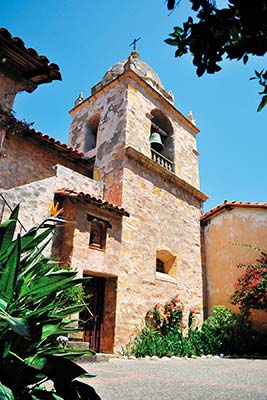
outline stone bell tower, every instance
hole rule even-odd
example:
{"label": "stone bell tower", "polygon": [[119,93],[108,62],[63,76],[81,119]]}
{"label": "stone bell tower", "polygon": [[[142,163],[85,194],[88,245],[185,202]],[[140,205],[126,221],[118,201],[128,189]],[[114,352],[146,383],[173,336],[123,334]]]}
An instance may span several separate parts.
{"label": "stone bell tower", "polygon": [[112,66],[97,85],[92,88],[90,97],[85,99],[80,95],[71,111],[72,121],[69,145],[83,152],[91,164],[92,178],[104,183],[103,200],[124,208],[130,213],[130,218],[123,219],[120,240],[120,263],[118,277],[116,327],[116,343],[127,342],[130,334],[142,320],[145,313],[153,304],[169,300],[171,296],[178,294],[185,305],[185,314],[191,306],[197,309],[201,321],[203,306],[201,258],[200,251],[200,228],[199,221],[202,203],[208,197],[199,190],[198,155],[196,144],[196,136],[199,131],[192,121],[175,108],[173,95],[165,90],[158,76],[151,67],[141,60],[137,51],[132,51],[128,58]]}

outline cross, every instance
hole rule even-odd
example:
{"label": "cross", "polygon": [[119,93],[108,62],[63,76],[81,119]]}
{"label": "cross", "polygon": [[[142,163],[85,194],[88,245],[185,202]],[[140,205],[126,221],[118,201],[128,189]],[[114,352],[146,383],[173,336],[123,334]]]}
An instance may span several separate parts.
{"label": "cross", "polygon": [[138,42],[141,38],[140,36],[138,39],[134,39],[133,42],[128,46],[133,46],[133,50],[136,50],[136,46],[137,40]]}

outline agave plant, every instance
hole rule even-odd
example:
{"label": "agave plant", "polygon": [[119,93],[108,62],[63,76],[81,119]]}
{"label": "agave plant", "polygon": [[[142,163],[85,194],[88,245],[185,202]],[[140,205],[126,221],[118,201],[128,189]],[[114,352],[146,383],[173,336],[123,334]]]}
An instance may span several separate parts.
{"label": "agave plant", "polygon": [[[32,228],[23,235],[15,235],[18,219],[19,205],[13,211],[9,219],[0,226],[0,396],[1,400],[91,400],[100,399],[92,387],[75,379],[87,373],[84,369],[72,361],[74,358],[90,351],[69,350],[55,345],[51,338],[60,335],[67,335],[75,330],[70,324],[70,316],[81,311],[84,306],[72,304],[65,294],[67,289],[82,284],[84,278],[76,278],[76,271],[66,270],[61,270],[43,256],[43,251],[52,238],[55,222],[49,218],[39,225]],[[50,390],[45,382],[50,380]]]}

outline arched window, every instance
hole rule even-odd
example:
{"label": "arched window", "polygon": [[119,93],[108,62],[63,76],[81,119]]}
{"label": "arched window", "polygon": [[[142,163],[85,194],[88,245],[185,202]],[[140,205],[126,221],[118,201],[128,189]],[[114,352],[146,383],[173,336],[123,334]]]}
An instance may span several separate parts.
{"label": "arched window", "polygon": [[100,114],[98,113],[91,116],[86,125],[85,139],[84,142],[84,153],[85,153],[92,149],[96,147],[97,140],[97,136],[98,128],[100,120]]}
{"label": "arched window", "polygon": [[88,214],[87,219],[90,223],[90,227],[89,246],[90,248],[104,251],[106,247],[107,234],[107,230],[108,228],[112,228],[112,226],[109,221],[105,220],[104,220],[93,215]]}
{"label": "arched window", "polygon": [[173,129],[172,125],[170,121],[167,117],[162,111],[158,109],[153,109],[150,114],[151,124],[150,139],[151,151],[152,159],[163,166],[169,170],[173,170],[174,154]]}
{"label": "arched window", "polygon": [[177,278],[176,257],[172,253],[167,250],[158,250],[156,256],[156,272],[162,274],[166,274],[170,276],[175,279]]}
{"label": "arched window", "polygon": [[161,259],[157,258],[156,261],[156,271],[162,273],[164,273],[164,263]]}

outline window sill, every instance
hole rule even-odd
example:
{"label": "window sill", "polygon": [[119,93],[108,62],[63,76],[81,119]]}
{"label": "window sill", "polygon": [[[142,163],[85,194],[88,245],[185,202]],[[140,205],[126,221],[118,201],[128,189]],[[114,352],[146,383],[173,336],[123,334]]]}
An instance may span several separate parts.
{"label": "window sill", "polygon": [[100,251],[101,252],[105,252],[105,248],[102,248],[98,246],[90,245],[89,244],[89,249],[94,250]]}
{"label": "window sill", "polygon": [[159,280],[175,284],[177,284],[177,283],[176,279],[165,273],[157,272],[156,273],[156,280]]}

